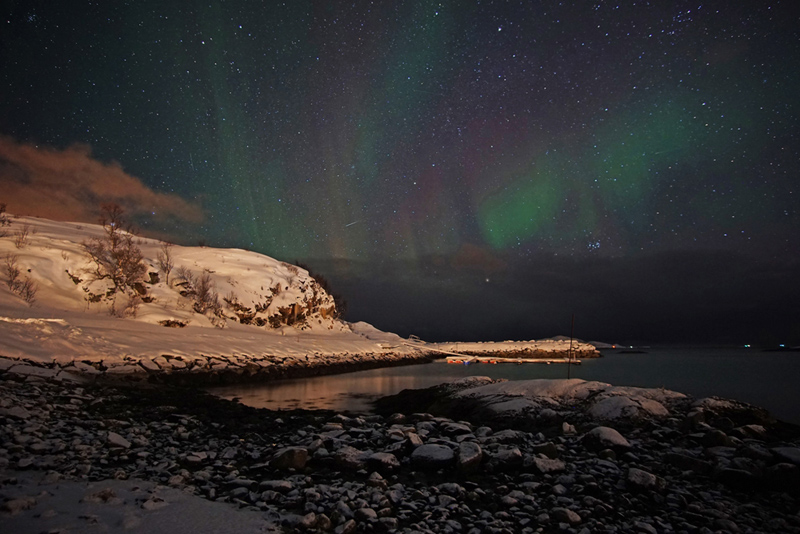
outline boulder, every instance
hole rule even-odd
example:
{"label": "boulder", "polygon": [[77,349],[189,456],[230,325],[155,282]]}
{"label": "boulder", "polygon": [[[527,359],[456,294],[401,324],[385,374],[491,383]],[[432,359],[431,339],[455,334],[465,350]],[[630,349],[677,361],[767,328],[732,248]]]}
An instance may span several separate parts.
{"label": "boulder", "polygon": [[107,441],[112,447],[130,448],[131,444],[132,443],[117,433],[112,431],[108,432]]}
{"label": "boulder", "polygon": [[629,468],[626,477],[626,482],[628,487],[633,490],[640,491],[662,491],[666,486],[666,482],[661,478],[653,474],[637,468]]}
{"label": "boulder", "polygon": [[483,452],[479,444],[472,442],[462,442],[459,446],[457,465],[458,470],[465,473],[468,472],[472,472],[478,469],[483,459]]}
{"label": "boulder", "polygon": [[619,432],[612,428],[604,426],[598,426],[593,429],[583,436],[582,441],[584,445],[591,450],[601,450],[609,448],[626,450],[631,448],[630,444]]}
{"label": "boulder", "polygon": [[367,466],[371,469],[381,472],[389,472],[400,468],[400,462],[394,454],[385,452],[377,452],[367,456],[366,460]]}
{"label": "boulder", "polygon": [[411,455],[412,464],[417,468],[430,469],[434,470],[439,469],[446,468],[453,464],[455,458],[455,454],[453,450],[445,445],[437,444],[425,444],[416,448]]}
{"label": "boulder", "polygon": [[308,449],[301,447],[287,447],[277,451],[277,452],[270,462],[270,466],[276,469],[303,469],[305,466],[308,459]]}

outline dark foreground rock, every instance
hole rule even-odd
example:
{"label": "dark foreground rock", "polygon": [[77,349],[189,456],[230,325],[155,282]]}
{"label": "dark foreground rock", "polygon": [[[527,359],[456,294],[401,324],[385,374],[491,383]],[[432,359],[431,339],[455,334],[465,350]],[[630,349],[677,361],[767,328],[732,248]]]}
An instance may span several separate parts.
{"label": "dark foreground rock", "polygon": [[[559,406],[524,414],[526,424],[515,426],[511,418],[453,418],[401,409],[384,415],[352,416],[325,411],[273,411],[251,408],[186,388],[82,386],[30,377],[22,381],[6,373],[0,383],[0,489],[0,525],[14,514],[43,514],[41,492],[17,496],[15,473],[35,472],[54,480],[140,479],[261,514],[280,532],[392,532],[513,533],[517,532],[624,533],[800,532],[798,468],[800,457],[798,434],[793,427],[758,419],[759,414],[730,401],[681,399],[665,406],[668,415],[597,421],[583,405]],[[153,496],[136,505],[145,513],[170,504]],[[90,497],[111,507],[116,504],[114,492],[95,491]]]}

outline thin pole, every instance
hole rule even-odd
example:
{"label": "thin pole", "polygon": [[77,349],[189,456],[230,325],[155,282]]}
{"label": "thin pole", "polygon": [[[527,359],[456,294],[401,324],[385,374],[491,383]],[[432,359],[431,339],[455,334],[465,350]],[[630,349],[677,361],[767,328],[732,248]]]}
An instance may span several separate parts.
{"label": "thin pole", "polygon": [[570,345],[568,355],[568,379],[570,379],[571,373],[571,365],[573,345],[574,331],[575,316],[573,312],[572,316],[571,325]]}

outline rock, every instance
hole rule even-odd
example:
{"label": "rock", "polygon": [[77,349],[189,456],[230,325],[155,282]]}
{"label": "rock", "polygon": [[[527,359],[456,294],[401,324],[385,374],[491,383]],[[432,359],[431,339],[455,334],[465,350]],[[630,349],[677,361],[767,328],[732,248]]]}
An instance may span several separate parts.
{"label": "rock", "polygon": [[458,470],[463,473],[475,472],[480,466],[483,459],[483,452],[479,444],[472,442],[462,442],[459,446],[457,465]]}
{"label": "rock", "polygon": [[145,510],[151,511],[163,508],[169,505],[169,503],[163,499],[155,496],[151,496],[150,498],[145,501],[141,504],[141,508]]}
{"label": "rock", "polygon": [[34,507],[37,503],[37,499],[34,497],[23,497],[19,498],[11,499],[3,503],[1,507],[3,511],[7,512],[13,515],[17,514],[25,510],[28,510]]}
{"label": "rock", "polygon": [[555,521],[561,523],[567,523],[572,526],[579,524],[582,520],[579,514],[569,509],[561,507],[557,507],[550,510],[550,518]]}
{"label": "rock", "polygon": [[800,465],[800,448],[794,447],[775,447],[771,449],[771,450],[779,460],[791,463],[796,465]]}
{"label": "rock", "polygon": [[443,433],[450,435],[470,434],[472,431],[470,427],[464,424],[452,422],[450,422],[443,425],[442,429]]}
{"label": "rock", "polygon": [[626,477],[627,484],[631,489],[641,491],[662,491],[666,486],[666,482],[662,479],[653,474],[637,468],[629,468]]}
{"label": "rock", "polygon": [[800,467],[793,464],[784,462],[773,465],[767,468],[764,473],[764,477],[765,489],[776,491],[788,491],[796,494],[800,493]]}
{"label": "rock", "polygon": [[370,508],[364,508],[357,509],[354,513],[355,520],[362,521],[369,521],[377,519],[377,515],[376,511]]}
{"label": "rock", "polygon": [[516,443],[520,441],[522,436],[522,433],[516,430],[510,429],[506,429],[496,432],[494,432],[489,439],[493,442],[500,443]]}
{"label": "rock", "polygon": [[557,446],[552,442],[545,442],[547,443],[536,444],[531,447],[531,452],[534,454],[541,454],[554,459],[559,457],[559,451]]}
{"label": "rock", "polygon": [[128,440],[124,438],[120,435],[115,432],[109,431],[107,437],[107,441],[110,445],[115,447],[130,448],[131,444]]}
{"label": "rock", "polygon": [[364,468],[366,465],[364,452],[353,447],[347,445],[340,448],[334,455],[336,462],[339,466],[345,469],[359,470]]}
{"label": "rock", "polygon": [[760,480],[750,472],[743,469],[727,468],[723,468],[716,473],[714,478],[719,482],[729,487],[738,491],[751,491],[760,487]]}
{"label": "rock", "polygon": [[259,488],[263,490],[270,490],[282,493],[287,493],[293,489],[292,483],[287,480],[266,480],[259,483]]}
{"label": "rock", "polygon": [[335,528],[335,534],[353,534],[356,530],[357,524],[355,520],[351,519]]}
{"label": "rock", "polygon": [[366,486],[378,488],[384,490],[388,487],[385,479],[377,472],[372,472],[366,482]]}
{"label": "rock", "polygon": [[425,444],[418,447],[412,452],[411,457],[412,462],[415,467],[432,469],[434,470],[449,467],[454,461],[455,455],[452,449],[444,445],[438,444]]}
{"label": "rock", "polygon": [[639,532],[646,534],[658,534],[658,530],[652,525],[648,523],[641,521],[635,521],[633,524],[634,528]]}
{"label": "rock", "polygon": [[31,413],[27,409],[22,406],[14,406],[7,409],[0,409],[0,415],[5,415],[5,416],[23,420],[27,420],[31,417]]}
{"label": "rock", "polygon": [[709,474],[713,468],[713,464],[710,462],[684,454],[674,452],[670,452],[664,455],[664,458],[666,462],[684,471],[691,471],[700,474]]}
{"label": "rock", "polygon": [[297,524],[297,526],[303,529],[308,529],[312,528],[316,525],[317,521],[317,515],[313,512],[309,512],[303,516]]}
{"label": "rock", "polygon": [[308,459],[308,449],[301,447],[287,447],[277,451],[275,455],[270,462],[270,466],[276,469],[283,469],[281,470],[292,469],[298,470],[304,468]]}
{"label": "rock", "polygon": [[530,467],[542,474],[546,474],[560,472],[564,471],[566,469],[566,465],[564,461],[557,459],[534,457],[526,457],[524,463],[525,467]]}
{"label": "rock", "polygon": [[409,432],[406,436],[410,447],[415,448],[422,446],[424,442],[418,434],[414,432]]}
{"label": "rock", "polygon": [[123,503],[123,500],[117,496],[113,489],[109,488],[105,488],[101,490],[85,496],[81,501],[85,503],[118,505]]}
{"label": "rock", "polygon": [[366,459],[367,466],[372,469],[382,472],[389,472],[394,471],[400,468],[400,462],[394,454],[383,452],[377,452],[368,456]]}
{"label": "rock", "polygon": [[332,526],[331,519],[325,514],[318,514],[316,517],[316,523],[314,526],[319,530],[325,532],[330,530]]}
{"label": "rock", "polygon": [[733,446],[732,440],[722,430],[714,429],[704,434],[702,441],[703,446],[707,448],[720,447],[729,447]]}
{"label": "rock", "polygon": [[582,442],[589,450],[600,450],[610,448],[621,450],[631,449],[631,445],[619,432],[612,428],[603,426],[597,426],[582,437]]}
{"label": "rock", "polygon": [[489,463],[494,469],[503,470],[507,470],[517,468],[523,464],[523,457],[521,451],[516,447],[504,447],[491,454],[490,457]]}

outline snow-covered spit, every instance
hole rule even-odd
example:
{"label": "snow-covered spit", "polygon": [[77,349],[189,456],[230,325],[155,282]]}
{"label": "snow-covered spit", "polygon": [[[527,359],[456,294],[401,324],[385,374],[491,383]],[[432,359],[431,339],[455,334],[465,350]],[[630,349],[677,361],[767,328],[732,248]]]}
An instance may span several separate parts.
{"label": "snow-covered spit", "polygon": [[435,343],[429,344],[429,348],[449,353],[456,353],[474,356],[495,355],[510,358],[545,358],[564,357],[570,355],[574,358],[589,358],[600,357],[600,353],[595,345],[579,340],[571,340],[562,336],[540,340],[520,341],[484,342],[461,342]]}
{"label": "snow-covered spit", "polygon": [[[140,249],[146,269],[140,282],[118,292],[109,279],[96,277],[97,265],[87,253],[85,244],[106,238],[108,226],[8,216],[9,225],[0,227],[0,367],[23,373],[90,376],[220,380],[298,376],[423,361],[441,355],[441,349],[459,348],[476,353],[520,351],[551,355],[570,350],[566,339],[488,344],[434,345],[384,332],[364,322],[350,323],[339,319],[333,298],[305,269],[247,250],[172,245],[169,249],[171,273],[163,269],[164,241],[134,236],[133,243]],[[200,278],[204,276],[219,307],[197,306],[196,290]],[[27,300],[18,285],[28,279],[36,290]],[[575,344],[574,355],[596,353],[594,347]],[[10,277],[12,268],[17,270],[16,291]]]}

